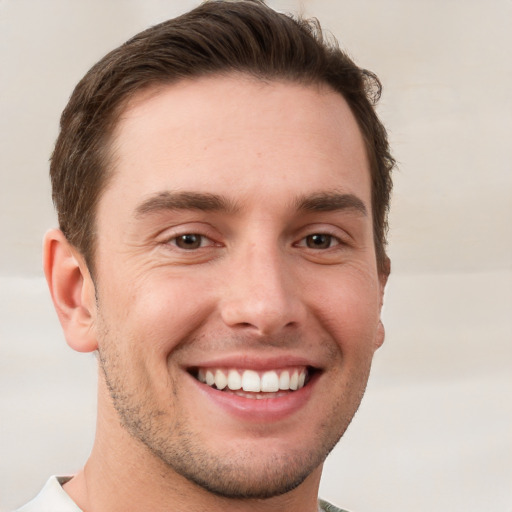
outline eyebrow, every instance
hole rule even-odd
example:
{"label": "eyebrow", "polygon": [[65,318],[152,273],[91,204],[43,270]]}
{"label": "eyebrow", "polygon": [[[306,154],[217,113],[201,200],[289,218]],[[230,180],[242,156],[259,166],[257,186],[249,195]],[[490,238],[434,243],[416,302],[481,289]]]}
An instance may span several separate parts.
{"label": "eyebrow", "polygon": [[212,211],[223,211],[231,213],[235,213],[240,209],[237,205],[226,198],[215,194],[191,192],[179,192],[163,191],[151,196],[145,200],[136,208],[135,213],[136,217],[141,217],[150,214],[168,210],[189,210]]}
{"label": "eyebrow", "polygon": [[[241,209],[237,204],[223,196],[209,193],[162,191],[151,196],[138,205],[135,211],[135,217],[141,217],[151,214],[169,210],[191,210],[224,212],[235,214]],[[295,206],[298,211],[323,212],[343,210],[351,210],[366,216],[367,209],[363,201],[353,194],[345,194],[333,192],[322,192],[300,197],[295,201]]]}
{"label": "eyebrow", "polygon": [[300,210],[314,212],[325,212],[341,210],[352,210],[365,216],[369,214],[363,201],[355,195],[333,192],[322,192],[315,194],[301,197],[297,200],[296,205],[297,209]]}

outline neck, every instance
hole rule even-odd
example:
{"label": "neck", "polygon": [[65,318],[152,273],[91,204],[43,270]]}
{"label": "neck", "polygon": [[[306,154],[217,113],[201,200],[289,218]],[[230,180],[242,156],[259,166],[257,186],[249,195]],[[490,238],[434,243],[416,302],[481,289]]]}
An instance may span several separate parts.
{"label": "neck", "polygon": [[132,464],[121,467],[96,457],[96,447],[84,468],[63,487],[83,512],[118,512],[129,510],[160,512],[168,511],[193,512],[204,510],[211,512],[224,512],[229,509],[239,512],[316,512],[320,471],[310,476],[297,488],[285,494],[267,499],[253,499],[247,500],[233,499],[217,496],[190,482],[170,470],[163,473],[155,473],[148,471],[140,464]]}
{"label": "neck", "polygon": [[160,512],[168,511],[193,512],[204,510],[211,512],[223,512],[227,510],[235,510],[239,512],[316,512],[318,491],[322,466],[317,468],[296,488],[282,495],[265,499],[231,499],[213,494],[178,474],[147,449],[139,440],[133,438],[119,423],[117,415],[100,397],[97,431],[95,442],[91,455],[85,466],[74,478],[64,485],[64,489],[84,512],[122,512],[129,510]]}

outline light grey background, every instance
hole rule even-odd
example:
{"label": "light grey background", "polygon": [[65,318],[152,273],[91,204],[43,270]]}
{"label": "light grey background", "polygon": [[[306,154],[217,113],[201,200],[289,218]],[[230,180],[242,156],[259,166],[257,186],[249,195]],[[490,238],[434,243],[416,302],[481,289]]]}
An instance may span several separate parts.
{"label": "light grey background", "polygon": [[[327,461],[321,491],[322,496],[354,512],[512,511],[512,153],[512,2],[508,0],[419,0],[277,1],[268,2],[279,9],[317,16],[361,65],[377,72],[385,86],[379,111],[387,126],[400,167],[395,176],[390,253],[394,264],[384,310],[387,340],[377,355],[366,398],[349,431]],[[55,224],[46,165],[57,132],[58,118],[75,83],[99,57],[138,31],[198,4],[194,1],[131,0],[0,0],[0,512],[5,512],[34,496],[50,474],[74,472],[85,461],[93,439],[95,407],[95,357],[71,352],[63,340],[41,273],[41,239],[45,230]]]}

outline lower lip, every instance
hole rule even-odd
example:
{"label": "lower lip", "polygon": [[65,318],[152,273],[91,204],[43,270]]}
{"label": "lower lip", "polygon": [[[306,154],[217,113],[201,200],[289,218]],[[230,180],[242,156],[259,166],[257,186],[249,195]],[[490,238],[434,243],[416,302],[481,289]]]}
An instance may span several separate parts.
{"label": "lower lip", "polygon": [[224,411],[241,419],[253,423],[262,423],[279,421],[291,416],[304,408],[311,398],[311,395],[318,377],[315,373],[304,387],[296,391],[290,392],[280,397],[256,399],[243,397],[229,392],[220,391],[198,381],[194,377],[190,376],[199,391],[212,403],[224,410]]}

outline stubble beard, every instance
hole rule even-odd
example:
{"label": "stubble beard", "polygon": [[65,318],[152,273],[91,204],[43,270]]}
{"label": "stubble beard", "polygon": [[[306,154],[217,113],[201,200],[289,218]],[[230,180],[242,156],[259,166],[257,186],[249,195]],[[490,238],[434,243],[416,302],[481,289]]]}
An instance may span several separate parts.
{"label": "stubble beard", "polygon": [[[223,498],[243,500],[254,499],[265,499],[285,494],[297,487],[322,463],[344,433],[357,409],[365,390],[369,369],[362,369],[365,375],[356,379],[360,384],[358,393],[347,411],[339,405],[343,401],[341,392],[317,431],[317,438],[307,446],[297,446],[293,452],[274,453],[265,461],[255,465],[254,460],[260,460],[259,453],[254,453],[249,449],[231,449],[225,446],[222,456],[208,450],[198,434],[190,430],[184,418],[173,418],[170,422],[168,413],[159,409],[151,396],[145,396],[144,386],[133,386],[130,390],[124,377],[129,374],[129,367],[122,368],[122,356],[115,351],[116,344],[109,340],[98,351],[98,359],[112,402],[123,428],[172,471],[205,490]],[[345,391],[353,393],[352,385],[348,383]],[[171,390],[170,400],[177,400],[176,394]],[[201,435],[208,436],[207,425]]]}

